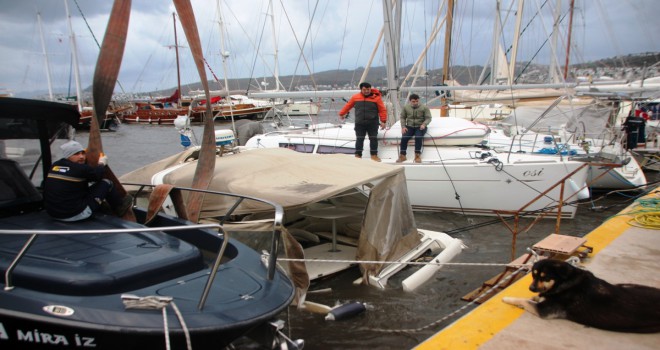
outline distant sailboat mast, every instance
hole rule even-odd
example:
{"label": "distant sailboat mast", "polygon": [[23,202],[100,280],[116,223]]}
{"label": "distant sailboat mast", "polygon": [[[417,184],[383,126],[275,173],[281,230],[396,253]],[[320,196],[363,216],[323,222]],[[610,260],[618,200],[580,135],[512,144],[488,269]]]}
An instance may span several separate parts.
{"label": "distant sailboat mast", "polygon": [[[454,0],[449,0],[448,5],[446,19],[446,29],[445,38],[444,53],[443,66],[442,82],[443,86],[449,79],[450,52],[451,48],[451,40],[453,20],[454,4]],[[448,112],[447,99],[444,95],[441,99],[441,117],[448,117]]]}
{"label": "distant sailboat mast", "polygon": [[572,25],[573,21],[574,5],[575,0],[571,0],[570,5],[569,24],[568,31],[567,48],[565,64],[564,71],[564,80],[566,80],[568,75],[569,65],[570,49],[571,45]]}
{"label": "distant sailboat mast", "polygon": [[65,9],[68,21],[69,34],[70,34],[71,53],[73,62],[72,64],[73,68],[76,88],[76,99],[79,111],[82,111],[82,95],[80,77],[78,60],[77,53],[77,47],[74,33],[71,21],[71,16],[69,12],[68,4],[68,0],[64,0]]}
{"label": "distant sailboat mast", "polygon": [[49,100],[52,101],[54,100],[51,77],[50,66],[47,52],[44,37],[42,25],[42,21],[40,12],[38,12],[37,15],[38,22],[41,42],[43,55],[44,56],[46,71],[47,82],[49,94]]}
{"label": "distant sailboat mast", "polygon": [[[228,104],[231,122],[232,122],[232,128],[234,135],[238,135],[235,124],[235,120],[234,116],[233,105],[230,94],[229,90],[227,74],[227,63],[226,61],[229,56],[229,52],[226,51],[225,44],[225,35],[224,20],[222,15],[221,8],[220,0],[218,0],[216,4],[218,15],[219,23],[219,27],[221,35],[221,52],[223,68],[224,84],[225,86],[226,98],[225,102]],[[220,115],[222,115],[222,111],[221,109]],[[210,101],[206,102],[210,104]]]}
{"label": "distant sailboat mast", "polygon": [[174,46],[176,58],[177,74],[177,82],[178,94],[176,102],[178,108],[181,106],[180,102],[182,94],[181,88],[180,75],[179,61],[178,42],[176,26],[176,16],[174,12],[172,14],[173,18],[174,34],[174,38],[175,42]]}

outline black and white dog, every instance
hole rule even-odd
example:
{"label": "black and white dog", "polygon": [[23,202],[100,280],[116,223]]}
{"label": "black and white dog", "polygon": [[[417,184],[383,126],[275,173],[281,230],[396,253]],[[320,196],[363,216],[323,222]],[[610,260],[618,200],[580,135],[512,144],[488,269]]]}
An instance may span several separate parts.
{"label": "black and white dog", "polygon": [[539,295],[531,299],[504,297],[503,302],[519,307],[541,318],[562,318],[588,326],[612,331],[642,333],[649,333],[660,332],[660,289],[646,286],[631,284],[618,284],[614,285],[596,277],[593,273],[573,266],[563,261],[547,259],[536,262],[533,266],[532,271],[533,281],[529,288],[533,293],[538,291]]}

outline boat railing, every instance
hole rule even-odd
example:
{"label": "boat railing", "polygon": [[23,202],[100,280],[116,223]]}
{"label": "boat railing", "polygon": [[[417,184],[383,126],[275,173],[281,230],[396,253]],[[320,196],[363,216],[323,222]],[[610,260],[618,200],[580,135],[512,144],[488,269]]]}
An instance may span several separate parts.
{"label": "boat railing", "polygon": [[[271,242],[268,264],[268,279],[273,280],[277,264],[277,257],[279,250],[280,239],[283,226],[284,210],[280,204],[264,199],[256,197],[225,192],[212,190],[197,189],[186,187],[178,187],[177,185],[174,189],[192,192],[198,192],[227,197],[236,199],[231,206],[223,215],[219,222],[220,225],[224,225],[227,219],[232,215],[242,202],[249,200],[259,202],[267,205],[273,208],[273,224]],[[123,183],[124,186],[134,186],[138,188],[136,192],[136,197],[139,197],[142,192],[147,188],[153,188],[158,185],[133,183]]]}

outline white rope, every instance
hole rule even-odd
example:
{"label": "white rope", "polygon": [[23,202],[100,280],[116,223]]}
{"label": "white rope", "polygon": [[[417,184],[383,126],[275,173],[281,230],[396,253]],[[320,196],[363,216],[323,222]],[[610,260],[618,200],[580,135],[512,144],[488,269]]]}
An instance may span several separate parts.
{"label": "white rope", "polygon": [[165,337],[166,349],[170,350],[171,348],[169,333],[169,327],[167,315],[167,306],[171,305],[180,323],[185,336],[188,350],[192,350],[191,340],[189,330],[179,309],[174,302],[172,297],[152,296],[139,297],[135,295],[128,294],[124,294],[120,296],[126,309],[156,310],[160,309],[162,311],[164,332]]}
{"label": "white rope", "polygon": [[[278,257],[278,261],[303,262],[312,262],[316,263],[320,262],[327,263],[338,263],[361,264],[376,264],[389,265],[393,264],[420,265],[426,266],[427,265],[435,265],[442,266],[446,265],[461,266],[494,266],[517,267],[523,267],[528,265],[522,264],[498,263],[468,263],[446,262],[434,262],[436,261],[426,262],[412,261],[408,262],[394,261],[360,260],[351,260],[329,259],[298,259]],[[261,256],[267,257],[268,253]]]}
{"label": "white rope", "polygon": [[366,330],[387,333],[414,333],[422,331],[437,325],[454,316],[459,313],[463,312],[467,308],[476,303],[506,282],[507,282],[523,270],[531,269],[530,268],[531,265],[523,265],[517,270],[512,273],[493,286],[485,292],[482,293],[476,298],[470,302],[456,310],[450,313],[438,320],[424,326],[418,328],[410,329],[389,329],[367,328],[361,328],[362,330]]}
{"label": "white rope", "polygon": [[169,333],[169,330],[167,318],[167,310],[166,306],[165,306],[161,308],[163,317],[163,322],[165,338],[166,348],[168,350],[172,349],[171,348]]}
{"label": "white rope", "polygon": [[172,300],[171,305],[172,307],[179,320],[185,335],[187,347],[188,350],[192,350],[191,338],[190,337],[189,330],[181,313],[179,309],[174,302]]}

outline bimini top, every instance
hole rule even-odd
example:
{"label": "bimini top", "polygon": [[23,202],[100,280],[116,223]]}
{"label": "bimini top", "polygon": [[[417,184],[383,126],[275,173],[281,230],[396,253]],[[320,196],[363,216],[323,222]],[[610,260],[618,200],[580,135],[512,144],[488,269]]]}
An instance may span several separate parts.
{"label": "bimini top", "polygon": [[[39,139],[41,130],[47,130],[49,139],[58,132],[60,123],[64,123],[77,126],[80,116],[76,106],[62,103],[46,101],[15,98],[0,98],[0,139]],[[45,125],[46,129],[41,128]]]}
{"label": "bimini top", "polygon": [[[282,148],[273,149],[253,149],[216,158],[214,175],[208,190],[242,194],[265,199],[280,204],[284,209],[302,206],[320,201],[356,187],[404,172],[404,168],[380,163],[363,161],[344,154],[331,154],[317,155],[305,154]],[[173,156],[151,164],[124,175],[119,180],[124,183],[152,183],[152,177],[160,176],[160,180],[155,182],[174,184],[181,187],[191,187],[197,163],[185,160],[194,156],[196,149],[190,149]],[[223,203],[214,198],[206,200],[202,207],[202,216],[222,215],[234,202]],[[244,202],[235,213],[252,213],[261,209],[270,210],[269,206]]]}

